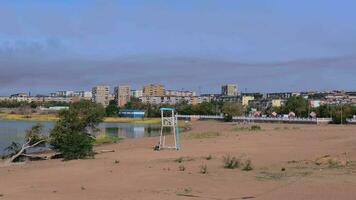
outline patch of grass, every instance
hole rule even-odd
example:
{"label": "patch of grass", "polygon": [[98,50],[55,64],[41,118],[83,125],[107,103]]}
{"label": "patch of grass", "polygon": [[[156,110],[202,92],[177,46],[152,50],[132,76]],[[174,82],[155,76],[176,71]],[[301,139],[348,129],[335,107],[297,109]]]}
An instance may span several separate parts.
{"label": "patch of grass", "polygon": [[251,126],[247,126],[237,127],[233,130],[236,131],[258,131],[262,130],[261,126],[257,125],[253,125]]}
{"label": "patch of grass", "polygon": [[203,174],[207,174],[208,173],[208,169],[206,164],[202,164],[200,167],[200,173]]}
{"label": "patch of grass", "polygon": [[188,133],[187,135],[187,139],[203,139],[214,138],[220,136],[220,133],[218,132],[208,131],[206,132],[202,132],[192,133]]}
{"label": "patch of grass", "polygon": [[104,122],[113,122],[130,123],[138,123],[151,124],[155,124],[160,123],[161,118],[135,118],[117,117],[106,117],[105,119],[104,117]]}
{"label": "patch of grass", "polygon": [[208,154],[210,155],[203,157],[205,160],[212,160],[213,159],[212,155]]}
{"label": "patch of grass", "polygon": [[243,164],[242,169],[241,170],[245,171],[249,171],[253,170],[253,166],[251,160],[246,160]]}
{"label": "patch of grass", "polygon": [[263,129],[258,125],[252,125],[250,128],[251,131],[258,131]]}
{"label": "patch of grass", "polygon": [[194,158],[190,157],[180,157],[176,159],[175,158],[174,162],[178,162],[179,163],[190,161],[194,161]]}
{"label": "patch of grass", "polygon": [[193,191],[191,187],[186,187],[184,188],[178,189],[176,193],[177,196],[181,196],[192,197],[198,197],[191,194]]}
{"label": "patch of grass", "polygon": [[238,158],[234,156],[228,155],[223,157],[224,168],[228,169],[232,169],[239,168],[241,164],[241,160]]}
{"label": "patch of grass", "polygon": [[55,115],[45,114],[36,114],[30,115],[12,114],[6,114],[2,113],[1,115],[0,113],[0,119],[8,120],[23,121],[57,121],[58,119],[59,118]]}
{"label": "patch of grass", "polygon": [[328,167],[331,168],[335,168],[333,169],[338,168],[342,168],[346,166],[344,165],[342,165],[340,161],[332,159],[329,159],[328,162]]}
{"label": "patch of grass", "polygon": [[120,139],[121,141],[121,138],[112,136],[105,134],[101,134],[95,137],[94,145],[106,144],[111,143],[115,143],[119,141]]}
{"label": "patch of grass", "polygon": [[185,171],[186,169],[184,165],[179,165],[178,170],[181,171]]}
{"label": "patch of grass", "polygon": [[256,176],[257,179],[262,180],[279,180],[283,179],[287,177],[287,174],[284,172],[271,172],[263,171],[259,173]]}

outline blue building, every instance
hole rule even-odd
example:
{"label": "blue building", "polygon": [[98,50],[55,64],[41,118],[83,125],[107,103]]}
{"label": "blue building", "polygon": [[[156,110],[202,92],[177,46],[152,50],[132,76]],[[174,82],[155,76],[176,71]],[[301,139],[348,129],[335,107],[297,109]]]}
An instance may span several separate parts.
{"label": "blue building", "polygon": [[119,111],[119,115],[122,117],[138,118],[144,118],[145,114],[145,111],[143,110],[126,109],[124,109]]}

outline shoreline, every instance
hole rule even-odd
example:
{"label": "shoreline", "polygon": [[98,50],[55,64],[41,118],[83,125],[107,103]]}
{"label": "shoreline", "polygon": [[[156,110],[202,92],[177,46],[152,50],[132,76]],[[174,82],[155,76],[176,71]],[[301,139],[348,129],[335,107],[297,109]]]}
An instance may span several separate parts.
{"label": "shoreline", "polygon": [[[94,159],[77,160],[67,161],[55,160],[35,161],[8,167],[0,168],[0,193],[4,199],[41,199],[44,195],[48,199],[89,200],[104,199],[115,200],[119,197],[123,199],[187,199],[193,196],[202,199],[241,199],[248,197],[259,199],[314,199],[318,200],[333,199],[354,199],[354,189],[356,185],[356,151],[354,147],[356,127],[331,125],[325,126],[317,126],[293,124],[260,124],[262,129],[254,131],[242,128],[244,125],[214,121],[194,121],[189,131],[181,136],[182,149],[178,151],[172,150],[153,151],[152,146],[157,143],[158,137],[150,137],[126,139],[116,143],[95,146],[95,151],[108,150],[115,150],[115,152],[97,154]],[[253,169],[249,172],[241,169],[224,169],[224,158],[228,155],[251,161]],[[351,164],[346,167],[342,166],[344,159]],[[172,136],[167,136],[167,142],[172,142]],[[332,159],[332,166],[325,158]]]}
{"label": "shoreline", "polygon": [[[0,114],[0,120],[17,121],[29,121],[50,122],[54,122],[58,120],[58,117],[55,115],[30,115],[10,114]],[[103,121],[103,122],[110,123],[133,123],[152,124],[156,124],[160,123],[161,118],[142,118],[144,119],[139,118],[135,118],[115,117],[105,117]]]}

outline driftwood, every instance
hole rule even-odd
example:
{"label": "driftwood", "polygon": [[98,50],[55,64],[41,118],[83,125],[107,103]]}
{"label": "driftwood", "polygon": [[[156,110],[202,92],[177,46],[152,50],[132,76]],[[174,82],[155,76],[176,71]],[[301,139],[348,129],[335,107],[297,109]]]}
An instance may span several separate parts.
{"label": "driftwood", "polygon": [[41,140],[31,145],[30,144],[32,139],[30,137],[27,142],[23,144],[19,152],[18,152],[6,161],[6,163],[12,163],[18,158],[22,156],[29,157],[30,157],[29,155],[25,153],[26,150],[30,148],[32,148],[44,142],[45,142],[45,140]]}
{"label": "driftwood", "polygon": [[106,153],[115,152],[115,150],[101,150],[94,152],[97,154]]}

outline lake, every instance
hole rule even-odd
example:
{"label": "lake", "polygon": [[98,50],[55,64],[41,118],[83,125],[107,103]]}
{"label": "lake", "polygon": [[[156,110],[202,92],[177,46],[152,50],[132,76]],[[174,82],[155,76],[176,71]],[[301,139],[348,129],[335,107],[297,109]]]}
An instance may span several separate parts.
{"label": "lake", "polygon": [[[100,133],[104,133],[113,136],[123,138],[136,138],[143,137],[158,136],[160,133],[160,124],[149,124],[127,123],[110,123],[104,122],[99,125]],[[46,122],[24,121],[0,120],[0,155],[4,153],[4,148],[10,145],[12,141],[21,143],[23,141],[26,129],[30,128],[38,123],[42,124],[44,127],[44,132],[48,133],[53,126],[55,122]]]}

